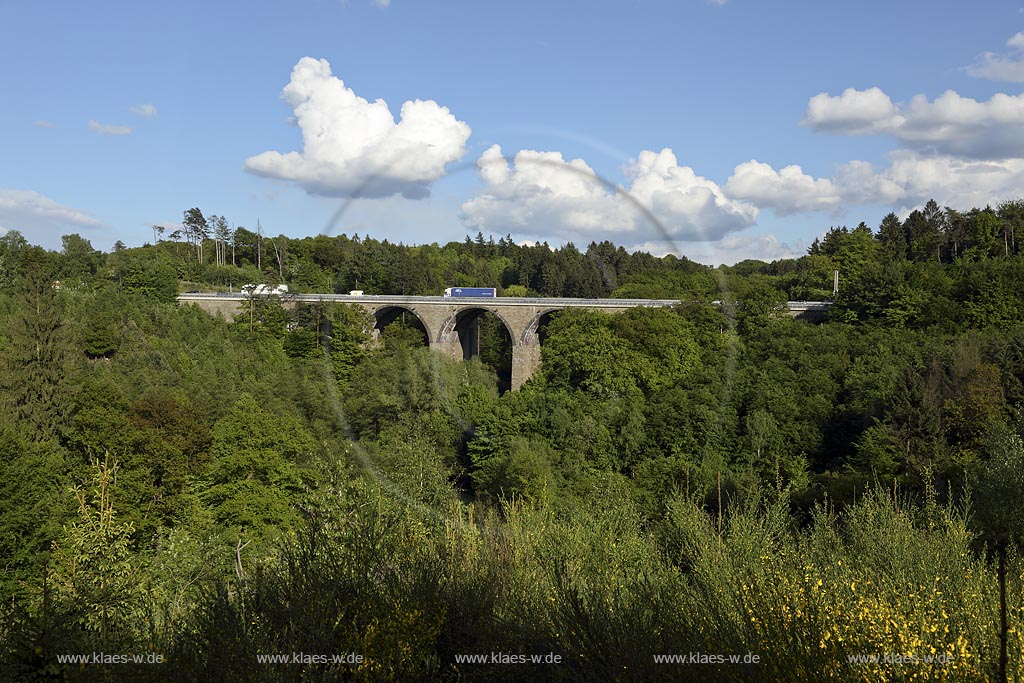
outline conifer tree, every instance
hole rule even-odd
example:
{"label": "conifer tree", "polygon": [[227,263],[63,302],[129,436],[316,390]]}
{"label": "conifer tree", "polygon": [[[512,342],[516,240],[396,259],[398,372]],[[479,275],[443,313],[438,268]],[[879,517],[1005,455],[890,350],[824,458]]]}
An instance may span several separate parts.
{"label": "conifer tree", "polygon": [[70,407],[67,355],[67,343],[64,332],[65,326],[46,253],[41,248],[31,248],[25,259],[17,310],[8,327],[9,343],[3,357],[5,372],[2,381],[8,403],[8,413],[32,440],[47,440],[59,434],[66,423]]}

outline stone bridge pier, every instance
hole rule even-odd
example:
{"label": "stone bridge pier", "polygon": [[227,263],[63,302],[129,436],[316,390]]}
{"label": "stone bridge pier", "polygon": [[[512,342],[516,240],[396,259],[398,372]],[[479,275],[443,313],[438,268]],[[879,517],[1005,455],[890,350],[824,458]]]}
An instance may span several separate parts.
{"label": "stone bridge pier", "polygon": [[423,326],[427,334],[430,348],[457,360],[469,359],[472,355],[478,320],[483,313],[491,313],[503,324],[511,340],[512,359],[511,368],[511,389],[516,390],[537,371],[541,363],[541,350],[538,329],[546,320],[548,315],[564,307],[541,304],[509,306],[501,299],[470,302],[459,299],[457,303],[439,304],[433,302],[405,304],[399,307],[393,304],[374,308],[369,307],[381,327],[395,317],[394,309],[399,308],[413,314]]}

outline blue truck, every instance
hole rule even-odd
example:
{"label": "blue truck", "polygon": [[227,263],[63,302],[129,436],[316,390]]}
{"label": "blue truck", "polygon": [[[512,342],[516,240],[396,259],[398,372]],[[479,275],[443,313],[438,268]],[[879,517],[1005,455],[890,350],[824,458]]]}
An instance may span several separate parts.
{"label": "blue truck", "polygon": [[489,298],[496,297],[496,288],[453,287],[452,287],[444,289],[444,297],[456,297]]}

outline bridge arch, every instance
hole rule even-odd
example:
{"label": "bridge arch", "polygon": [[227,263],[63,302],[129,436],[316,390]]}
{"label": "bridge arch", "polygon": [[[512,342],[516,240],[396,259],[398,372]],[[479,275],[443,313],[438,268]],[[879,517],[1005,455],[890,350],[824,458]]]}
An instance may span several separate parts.
{"label": "bridge arch", "polygon": [[[495,308],[484,306],[465,306],[450,313],[443,322],[438,336],[437,345],[448,350],[449,354],[456,359],[467,360],[477,357],[491,367],[497,375],[499,391],[503,393],[513,387],[514,364],[517,352],[519,334],[517,322],[502,314]],[[481,344],[482,339],[488,340],[485,344]]]}
{"label": "bridge arch", "polygon": [[542,343],[541,329],[550,321],[552,314],[566,309],[562,308],[548,308],[537,312],[524,328],[521,334],[520,343],[525,346],[538,345]]}
{"label": "bridge arch", "polygon": [[471,307],[463,307],[457,310],[445,320],[440,329],[436,338],[438,343],[453,343],[466,328],[477,320],[484,314],[491,314],[501,322],[510,340],[515,341],[518,336],[514,328],[505,317],[495,309],[491,309],[484,306],[473,306]]}
{"label": "bridge arch", "polygon": [[429,344],[433,339],[432,331],[425,320],[411,307],[394,304],[375,308],[371,312],[375,319],[374,332],[374,338],[378,337],[388,325],[392,324],[401,316],[407,324],[420,329],[425,334],[425,341]]}

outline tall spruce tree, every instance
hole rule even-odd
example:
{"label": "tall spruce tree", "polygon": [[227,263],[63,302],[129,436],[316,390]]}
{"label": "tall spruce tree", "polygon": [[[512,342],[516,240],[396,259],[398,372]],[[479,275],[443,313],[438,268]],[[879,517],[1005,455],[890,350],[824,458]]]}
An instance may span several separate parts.
{"label": "tall spruce tree", "polygon": [[34,246],[26,255],[17,300],[18,307],[8,326],[9,344],[4,353],[3,364],[6,370],[1,381],[7,397],[9,415],[31,440],[47,440],[59,435],[66,423],[71,403],[66,375],[69,369],[67,362],[68,343],[65,336],[65,325],[58,301],[58,294],[47,252]]}
{"label": "tall spruce tree", "polygon": [[879,242],[883,245],[883,252],[887,254],[892,258],[898,260],[906,259],[908,251],[908,242],[906,233],[903,226],[895,213],[890,213],[883,218],[879,228],[878,235]]}

